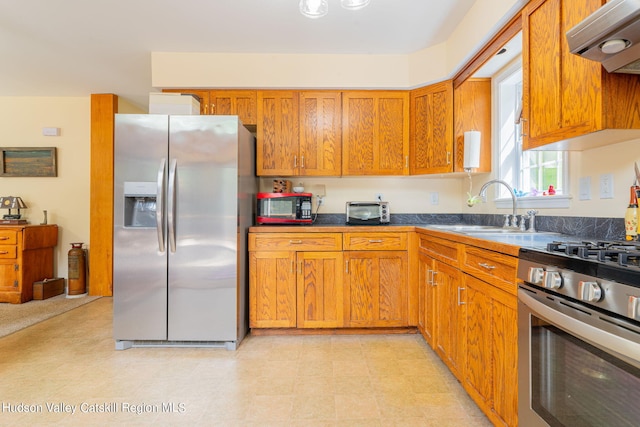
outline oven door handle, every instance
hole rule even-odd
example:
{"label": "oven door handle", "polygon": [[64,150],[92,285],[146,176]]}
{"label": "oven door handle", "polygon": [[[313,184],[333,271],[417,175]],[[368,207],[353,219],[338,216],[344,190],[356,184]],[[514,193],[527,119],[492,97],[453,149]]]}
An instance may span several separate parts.
{"label": "oven door handle", "polygon": [[568,332],[581,338],[597,346],[601,349],[608,352],[614,352],[636,362],[640,362],[640,344],[634,342],[606,331],[597,328],[558,311],[537,300],[525,291],[519,289],[518,294],[520,301],[526,305],[538,316],[543,318]]}

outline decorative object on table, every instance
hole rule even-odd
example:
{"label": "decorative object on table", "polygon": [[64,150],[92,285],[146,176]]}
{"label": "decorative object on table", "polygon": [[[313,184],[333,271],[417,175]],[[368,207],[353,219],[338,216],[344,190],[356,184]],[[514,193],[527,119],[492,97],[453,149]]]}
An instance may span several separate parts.
{"label": "decorative object on table", "polygon": [[303,193],[304,191],[304,187],[303,183],[299,182],[298,185],[293,187],[293,192],[296,193]]}
{"label": "decorative object on table", "polygon": [[0,177],[53,177],[57,176],[56,161],[56,147],[5,147],[0,149]]}
{"label": "decorative object on table", "polygon": [[68,255],[68,281],[67,298],[76,298],[86,295],[86,251],[83,247],[83,243],[71,243],[72,249],[69,250]]}
{"label": "decorative object on table", "polygon": [[290,180],[279,179],[275,179],[273,182],[273,192],[276,193],[290,193],[291,191],[292,185]]}
{"label": "decorative object on table", "polygon": [[47,217],[47,210],[43,210],[44,219],[43,222],[40,223],[40,225],[47,225],[48,222]]}
{"label": "decorative object on table", "polygon": [[[20,209],[24,209],[28,207],[20,197],[10,196],[4,196],[0,198],[0,209],[8,209],[8,213],[3,215],[2,220],[0,224],[24,224],[28,221],[21,219]],[[13,214],[12,210],[16,210],[17,212]]]}

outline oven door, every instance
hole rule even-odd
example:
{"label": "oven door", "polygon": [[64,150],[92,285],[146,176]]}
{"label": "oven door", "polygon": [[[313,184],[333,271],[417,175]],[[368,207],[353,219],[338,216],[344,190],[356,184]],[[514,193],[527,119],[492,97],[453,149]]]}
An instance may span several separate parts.
{"label": "oven door", "polygon": [[518,293],[518,328],[519,424],[528,427],[547,426],[640,426],[640,326],[599,313],[564,298],[521,284]]}

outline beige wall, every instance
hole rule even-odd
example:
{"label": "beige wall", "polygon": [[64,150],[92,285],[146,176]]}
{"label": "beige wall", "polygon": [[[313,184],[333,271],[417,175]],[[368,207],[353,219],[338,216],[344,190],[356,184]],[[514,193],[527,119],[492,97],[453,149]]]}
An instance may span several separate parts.
{"label": "beige wall", "polygon": [[[22,197],[29,208],[22,212],[32,225],[43,222],[43,209],[48,211],[48,222],[58,224],[59,228],[59,238],[56,250],[54,274],[59,277],[67,277],[67,254],[71,242],[89,242],[90,149],[90,97],[77,97],[44,98],[36,97],[0,97],[0,139],[3,147],[57,147],[57,177],[0,177],[0,195],[13,195]],[[61,129],[61,136],[42,136],[42,127],[57,127]]]}

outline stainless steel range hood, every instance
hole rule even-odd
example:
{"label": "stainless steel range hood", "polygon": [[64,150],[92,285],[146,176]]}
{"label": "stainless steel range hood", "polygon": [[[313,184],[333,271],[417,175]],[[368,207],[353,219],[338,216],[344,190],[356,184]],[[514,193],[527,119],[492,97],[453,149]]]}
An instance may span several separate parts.
{"label": "stainless steel range hood", "polygon": [[608,72],[635,74],[640,74],[640,0],[611,0],[566,33],[568,44],[571,52],[585,58],[600,62]]}

